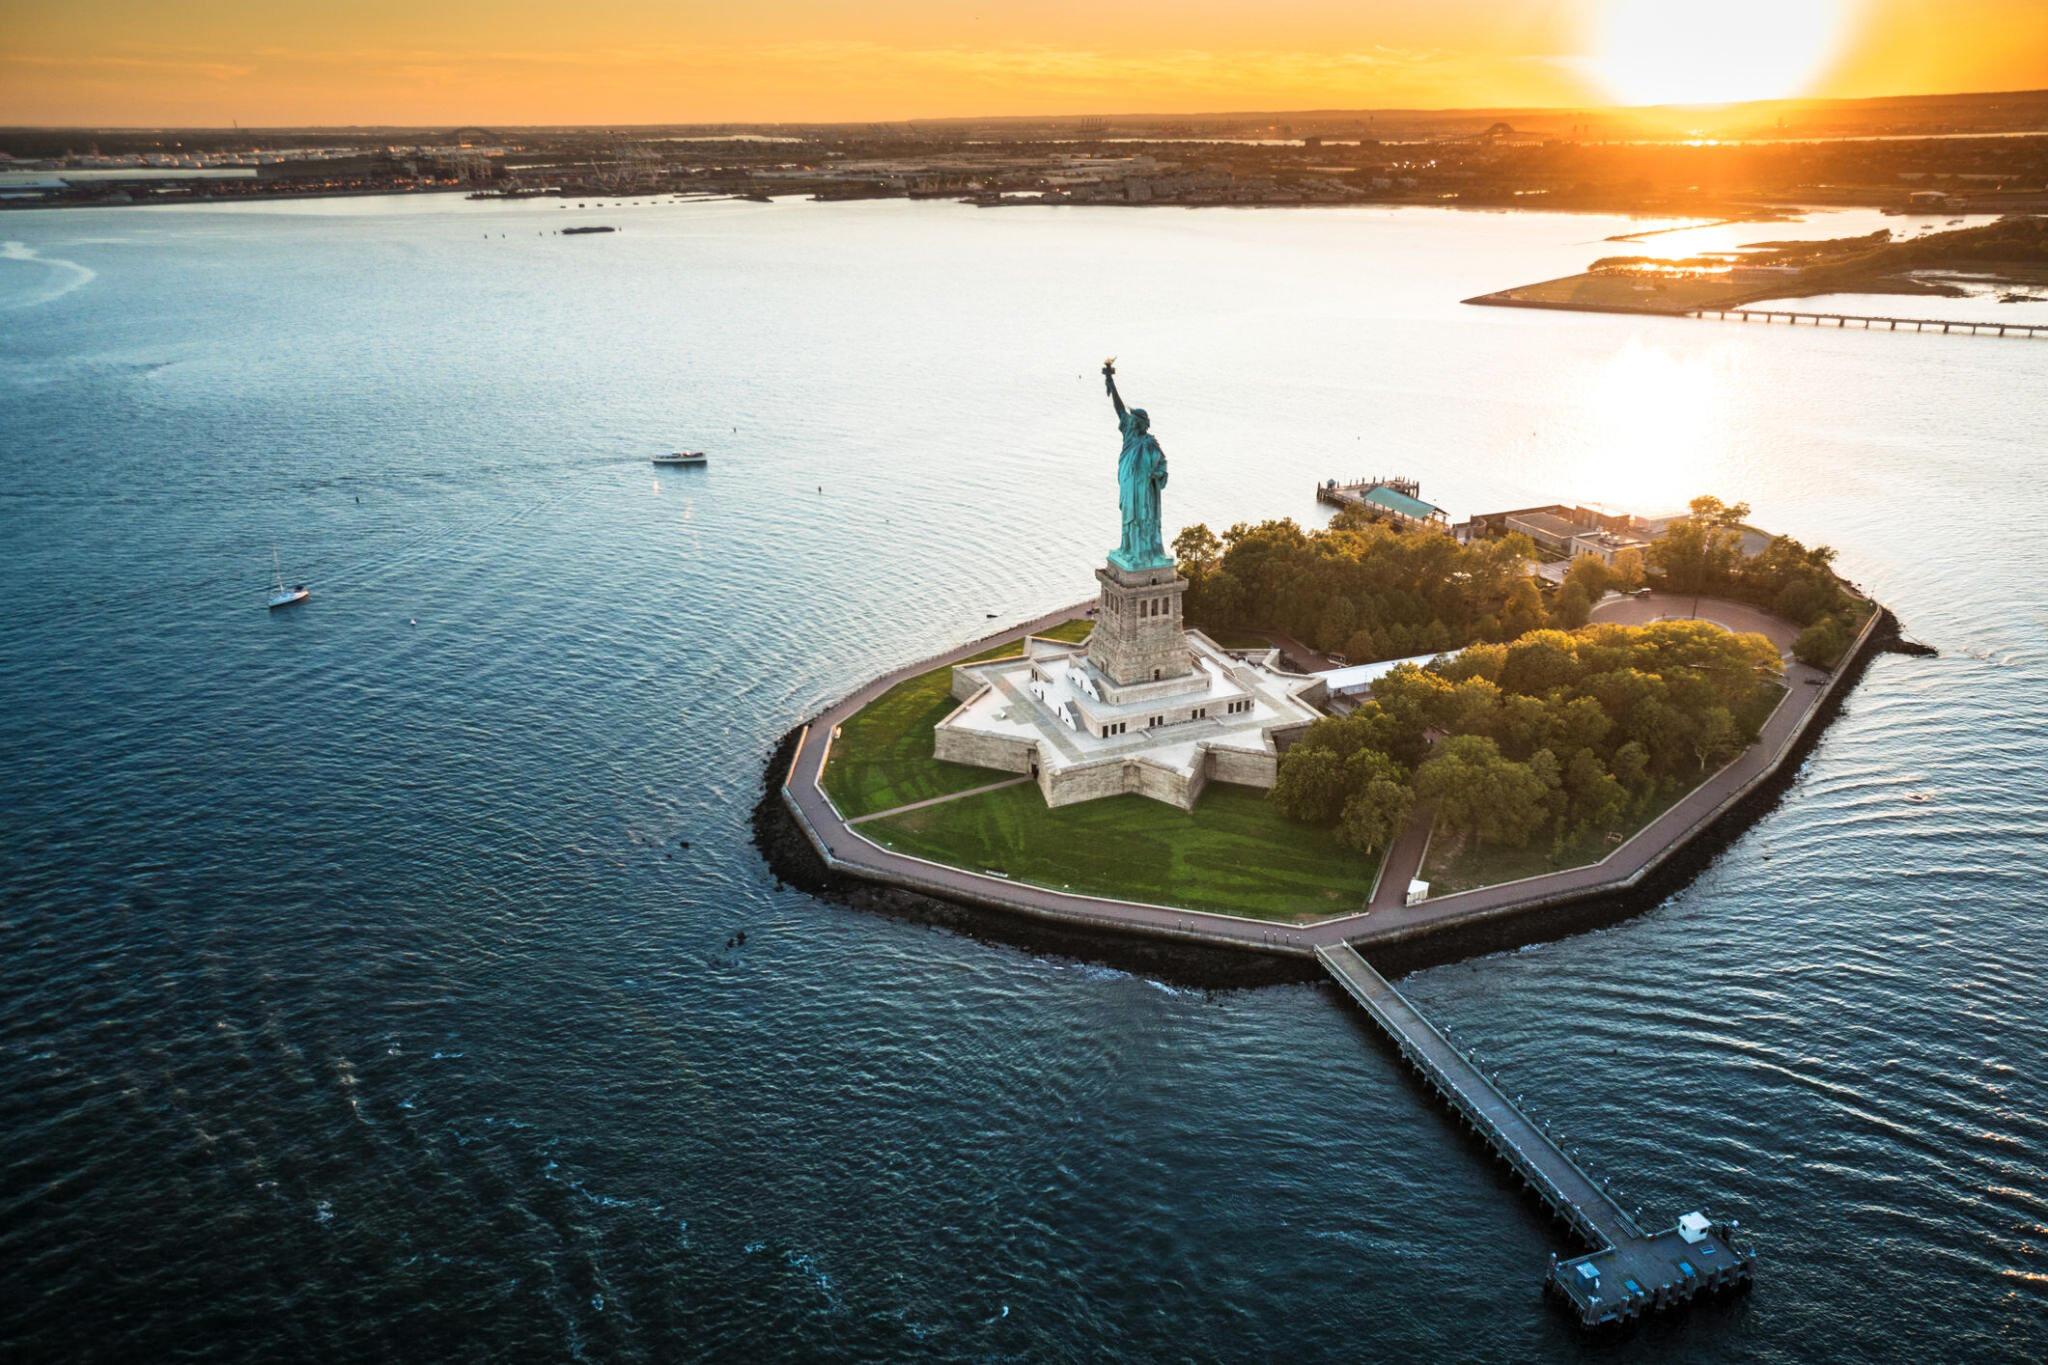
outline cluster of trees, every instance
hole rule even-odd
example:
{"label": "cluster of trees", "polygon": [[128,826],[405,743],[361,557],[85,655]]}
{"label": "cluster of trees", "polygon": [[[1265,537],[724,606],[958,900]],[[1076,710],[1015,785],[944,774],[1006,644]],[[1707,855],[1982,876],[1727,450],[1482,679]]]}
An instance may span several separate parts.
{"label": "cluster of trees", "polygon": [[1687,270],[1713,273],[1734,264],[1791,265],[1802,269],[1796,292],[1810,296],[1933,266],[2036,266],[2048,262],[2048,216],[2009,215],[1989,224],[1895,239],[1891,230],[1881,229],[1867,235],[1803,242],[1763,242],[1740,252],[1718,252],[1677,259],[1635,255],[1602,257],[1588,268],[1594,273]]}
{"label": "cluster of trees", "polygon": [[1650,547],[1646,562],[1653,583],[1673,592],[1706,594],[1744,600],[1804,627],[1793,648],[1800,659],[1820,667],[1833,667],[1853,639],[1868,608],[1844,587],[1832,567],[1836,552],[1827,547],[1807,547],[1790,537],[1776,536],[1755,558],[1744,558],[1741,547],[1749,506],[1705,496],[1691,500],[1689,517],[1673,523]]}
{"label": "cluster of trees", "polygon": [[1305,531],[1291,519],[1234,525],[1219,538],[1200,523],[1185,530],[1173,541],[1180,572],[1190,582],[1184,607],[1190,622],[1212,632],[1240,626],[1281,629],[1319,648],[1361,662],[1443,651],[1477,640],[1510,640],[1548,623],[1542,595],[1523,570],[1534,549],[1525,537],[1515,536],[1463,546],[1439,532],[1409,531],[1344,508],[1325,531]]}
{"label": "cluster of trees", "polygon": [[1509,644],[1480,644],[1424,668],[1402,664],[1375,685],[1372,698],[1347,716],[1318,720],[1282,758],[1271,798],[1292,819],[1330,827],[1348,844],[1368,853],[1392,839],[1416,798],[1436,803],[1438,829],[1479,842],[1520,847],[1547,831],[1557,844],[1609,828],[1732,757],[1753,740],[1780,668],[1777,650],[1760,634],[1733,634],[1709,623],[1687,620],[1638,627],[1598,625],[1572,631],[1538,629]]}
{"label": "cluster of trees", "polygon": [[1572,560],[1549,608],[1550,625],[1557,628],[1576,629],[1587,623],[1591,610],[1609,590],[1629,592],[1645,585],[1647,571],[1645,557],[1640,551],[1631,548],[1618,552],[1611,566],[1592,556],[1579,556]]}
{"label": "cluster of trees", "polygon": [[1798,283],[1800,294],[1819,294],[1915,270],[1938,266],[1996,267],[2002,265],[2038,266],[2048,262],[2048,217],[2022,214],[2005,216],[1990,224],[1894,239],[1890,231],[1880,230],[1867,236],[1800,243],[1767,243],[1750,259],[1806,267]]}

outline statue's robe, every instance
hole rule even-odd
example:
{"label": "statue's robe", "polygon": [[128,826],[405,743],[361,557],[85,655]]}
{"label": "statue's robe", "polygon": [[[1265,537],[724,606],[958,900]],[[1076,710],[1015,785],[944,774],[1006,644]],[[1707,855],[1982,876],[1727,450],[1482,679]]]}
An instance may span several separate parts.
{"label": "statue's robe", "polygon": [[1118,553],[1129,563],[1159,564],[1166,561],[1161,532],[1161,492],[1167,481],[1167,465],[1160,444],[1148,431],[1139,430],[1135,415],[1127,412],[1120,421],[1123,439],[1118,468],[1119,491],[1122,520],[1122,538]]}

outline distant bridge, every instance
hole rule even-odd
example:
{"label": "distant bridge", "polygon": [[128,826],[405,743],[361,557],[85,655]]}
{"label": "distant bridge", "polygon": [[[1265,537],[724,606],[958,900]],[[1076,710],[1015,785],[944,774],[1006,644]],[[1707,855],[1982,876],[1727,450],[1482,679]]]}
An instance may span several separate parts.
{"label": "distant bridge", "polygon": [[1854,315],[1748,308],[1701,308],[1688,311],[1685,316],[1706,319],[1751,322],[1781,322],[1793,325],[1834,326],[1840,329],[1857,323],[1864,331],[1871,329],[1951,332],[1975,335],[2017,336],[2027,338],[2048,337],[2048,323],[2009,323]]}

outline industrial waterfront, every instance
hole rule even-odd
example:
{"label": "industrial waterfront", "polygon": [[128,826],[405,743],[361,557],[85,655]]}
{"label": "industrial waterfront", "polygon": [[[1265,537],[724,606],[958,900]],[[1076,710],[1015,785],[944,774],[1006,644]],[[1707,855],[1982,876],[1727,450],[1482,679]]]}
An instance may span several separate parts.
{"label": "industrial waterfront", "polygon": [[[1460,307],[1480,289],[1577,270],[1626,220],[1351,208],[1310,215],[1099,214],[917,203],[660,205],[580,243],[540,234],[560,208],[439,198],[13,215],[0,271],[10,610],[0,628],[7,787],[3,1106],[21,1147],[3,1182],[6,1335],[42,1355],[71,1351],[86,1327],[37,1303],[94,1301],[103,1350],[164,1356],[225,1314],[277,1356],[340,1340],[362,1356],[457,1349],[625,1359],[722,1352],[1255,1356],[1283,1339],[1300,1355],[1580,1359],[1580,1325],[1535,1297],[1552,1255],[1577,1249],[1484,1142],[1462,1139],[1368,1016],[1334,983],[1227,992],[827,904],[776,881],[750,848],[746,817],[776,738],[863,679],[1076,600],[1115,527],[1100,516],[1099,355],[1146,353],[1158,431],[1174,455],[1174,520],[1320,515],[1311,490],[1335,470],[1403,469],[1459,510],[1584,498],[1661,511],[1706,488],[1750,498],[1763,522],[1839,548],[1839,565],[1942,656],[1877,659],[1777,807],[1668,903],[1602,931],[1414,973],[1394,985],[1653,1233],[1699,1207],[1757,1234],[1756,1286],[1637,1322],[1632,1345],[1673,1359],[2040,1358],[2046,1033],[2036,1011],[2048,659],[2028,584],[2048,505],[2013,398],[2036,384],[2039,348],[1983,338]],[[273,542],[318,591],[288,615],[260,611]],[[1772,236],[1868,230],[1853,213],[1771,226]],[[711,448],[705,471],[649,470],[650,450]]]}

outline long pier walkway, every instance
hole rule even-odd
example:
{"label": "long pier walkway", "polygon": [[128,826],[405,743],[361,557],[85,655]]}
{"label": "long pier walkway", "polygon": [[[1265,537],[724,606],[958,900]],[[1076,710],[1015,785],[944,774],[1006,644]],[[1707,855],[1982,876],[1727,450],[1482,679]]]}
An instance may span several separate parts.
{"label": "long pier walkway", "polygon": [[1318,946],[1315,953],[1328,971],[1395,1044],[1401,1055],[1448,1105],[1591,1250],[1586,1254],[1551,1264],[1545,1289],[1560,1296],[1587,1326],[1627,1320],[1654,1309],[1687,1300],[1703,1290],[1745,1283],[1752,1278],[1756,1253],[1736,1240],[1736,1225],[1713,1222],[1697,1212],[1685,1215],[1670,1229],[1647,1235],[1605,1189],[1349,945]]}
{"label": "long pier walkway", "polygon": [[2034,338],[2048,338],[2048,323],[2010,323],[1881,316],[1850,315],[1764,308],[1726,307],[1692,309],[1685,316],[1702,319],[1748,322],[1755,321],[1844,328],[1854,324],[1861,330],[1902,330]]}

